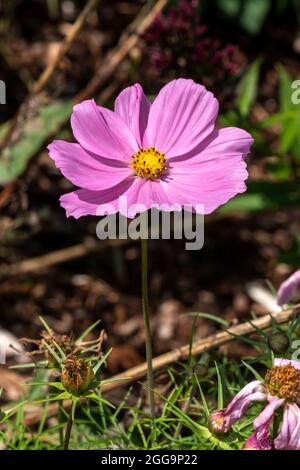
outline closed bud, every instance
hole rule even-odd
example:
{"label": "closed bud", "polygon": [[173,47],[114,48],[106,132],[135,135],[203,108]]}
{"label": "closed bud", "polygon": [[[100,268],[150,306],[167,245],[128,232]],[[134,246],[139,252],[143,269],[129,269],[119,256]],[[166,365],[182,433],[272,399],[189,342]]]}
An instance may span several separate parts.
{"label": "closed bud", "polygon": [[282,332],[276,332],[278,333],[274,333],[269,339],[268,342],[270,349],[276,353],[280,354],[286,352],[288,349],[290,345],[289,337],[284,333]]}
{"label": "closed bud", "polygon": [[229,431],[225,426],[225,420],[224,413],[221,411],[216,411],[209,416],[208,421],[208,428],[211,432],[213,434],[220,437],[225,436],[228,432]]}
{"label": "closed bud", "polygon": [[75,394],[79,394],[87,390],[91,384],[95,377],[94,373],[91,367],[85,360],[81,359],[71,356],[65,362],[63,370],[61,376],[61,381],[66,390],[70,393]]}

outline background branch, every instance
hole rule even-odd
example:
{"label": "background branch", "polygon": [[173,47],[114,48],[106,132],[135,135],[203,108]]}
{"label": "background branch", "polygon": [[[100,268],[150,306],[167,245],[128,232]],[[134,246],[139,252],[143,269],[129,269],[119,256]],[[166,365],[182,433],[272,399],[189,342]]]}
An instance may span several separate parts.
{"label": "background branch", "polygon": [[100,0],[89,0],[88,2],[79,15],[77,19],[70,29],[67,35],[61,44],[53,58],[44,71],[33,85],[31,90],[27,97],[20,107],[5,135],[0,145],[0,151],[9,143],[19,122],[23,122],[23,118],[29,106],[34,97],[42,91],[54,73],[57,67],[65,55],[69,50],[74,41],[81,29],[87,17]]}

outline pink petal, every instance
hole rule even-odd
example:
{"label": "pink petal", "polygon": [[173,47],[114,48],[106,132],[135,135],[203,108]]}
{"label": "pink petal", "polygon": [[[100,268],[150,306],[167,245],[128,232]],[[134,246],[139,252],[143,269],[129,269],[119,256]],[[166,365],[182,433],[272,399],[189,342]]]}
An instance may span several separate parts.
{"label": "pink petal", "polygon": [[289,277],[286,281],[282,283],[278,291],[277,298],[277,304],[281,306],[282,305],[287,304],[293,297],[300,283],[300,269],[299,269]]}
{"label": "pink petal", "polygon": [[275,411],[284,404],[285,400],[275,397],[274,396],[270,402],[259,415],[254,421],[254,425],[255,429],[259,429],[259,428],[267,423],[269,423],[271,418],[273,417]]}
{"label": "pink petal", "polygon": [[238,128],[225,128],[215,132],[190,153],[180,158],[172,159],[169,163],[169,169],[168,174],[161,183],[161,188],[164,192],[167,200],[184,205],[189,204],[193,205],[200,204],[204,204],[204,213],[208,214],[237,194],[246,190],[244,182],[248,176],[244,160],[244,156],[248,153],[253,140],[249,133]]}
{"label": "pink petal", "polygon": [[267,423],[257,430],[249,437],[244,445],[242,450],[261,450],[259,451],[271,450],[273,449],[272,442],[270,437],[270,433],[269,429],[270,423]]}
{"label": "pink petal", "polygon": [[142,88],[138,83],[132,86],[127,88],[121,92],[115,101],[115,114],[119,116],[120,118],[132,132],[136,139],[140,147],[142,147],[143,139],[147,124],[151,103],[145,95]]}
{"label": "pink petal", "polygon": [[203,214],[209,214],[233,197],[246,190],[246,186],[244,182],[248,177],[248,173],[246,169],[246,164],[240,156],[225,156],[217,159],[213,159],[201,165],[191,166],[170,166],[168,174],[164,181],[162,181],[162,187],[167,195],[168,199],[180,204],[203,205]]}
{"label": "pink petal", "polygon": [[162,89],[151,106],[146,132],[147,144],[154,146],[157,150],[166,154],[168,158],[175,157],[185,154],[196,147],[213,131],[218,111],[218,103],[211,92],[207,91],[204,86],[197,84],[191,80],[179,79],[170,82]]}
{"label": "pink petal", "polygon": [[267,394],[264,385],[259,381],[252,381],[243,388],[240,391],[233,399],[226,408],[224,412],[226,419],[226,426],[230,427],[242,417],[247,410],[249,406],[252,402],[259,401],[265,401],[267,398]]}
{"label": "pink petal", "polygon": [[134,218],[136,215],[146,211],[159,203],[156,196],[154,189],[159,183],[157,179],[155,181],[139,178],[134,178],[134,182],[126,192],[122,196],[119,206],[119,212],[123,215],[129,218]]}
{"label": "pink petal", "polygon": [[300,370],[300,362],[299,362],[295,360],[291,360],[283,358],[275,358],[274,361],[274,366],[278,366],[289,365],[293,366],[295,369]]}
{"label": "pink petal", "polygon": [[275,448],[279,450],[300,450],[300,410],[298,406],[294,403],[287,403],[284,409],[283,419],[280,431],[275,441]]}
{"label": "pink petal", "polygon": [[119,198],[132,186],[135,181],[134,178],[128,178],[116,186],[106,190],[100,191],[92,191],[85,189],[81,189],[61,196],[60,201],[61,205],[66,211],[67,218],[71,216],[77,219],[83,216],[90,215],[105,215],[118,212],[119,208]]}
{"label": "pink petal", "polygon": [[94,100],[86,100],[79,104],[74,106],[71,118],[71,124],[75,138],[79,142],[82,147],[96,155],[108,158],[115,160],[119,160],[128,162],[133,154],[138,151],[138,145],[134,136],[123,121],[113,112],[104,108],[97,106]]}
{"label": "pink petal", "polygon": [[242,129],[234,127],[227,127],[216,130],[203,142],[199,146],[188,153],[178,158],[172,160],[172,164],[178,166],[186,166],[191,165],[196,166],[205,164],[208,161],[218,158],[239,156],[244,159],[247,155],[254,140],[252,136],[249,133]]}
{"label": "pink petal", "polygon": [[[157,185],[152,184],[152,189],[154,197],[154,204],[157,209],[164,207],[164,212],[172,212],[175,210],[181,210],[185,204],[185,200],[179,197],[178,194],[174,193],[170,190],[170,186],[168,182],[164,181],[160,181]],[[190,208],[188,206],[187,210]]]}
{"label": "pink petal", "polygon": [[138,214],[147,211],[151,206],[154,200],[153,198],[152,185],[150,180],[130,177],[125,180],[116,186],[107,190],[99,191],[80,190],[63,195],[60,199],[61,204],[66,210],[68,218],[70,216],[77,218],[86,215],[105,215],[119,212],[126,217],[133,218]]}
{"label": "pink petal", "polygon": [[249,437],[244,446],[242,450],[270,450],[274,447],[270,437],[270,428],[273,418],[273,413],[270,412],[270,406],[268,409],[265,415],[266,419],[262,420],[262,424],[258,425],[254,421],[255,432]]}
{"label": "pink petal", "polygon": [[225,433],[229,432],[232,427],[244,414],[247,410],[251,403],[257,401],[265,401],[267,398],[266,388],[264,384],[260,381],[252,381],[243,388],[240,391],[233,399],[229,404],[224,411],[219,411],[214,413],[209,423],[212,424],[219,428],[219,432],[223,432]]}
{"label": "pink petal", "polygon": [[119,209],[120,213],[126,217],[130,218],[134,218],[138,214],[146,211],[151,208],[154,201],[152,187],[152,181],[146,179],[136,178],[135,177],[134,182],[130,188],[124,193]]}
{"label": "pink petal", "polygon": [[97,191],[109,188],[116,185],[129,176],[132,172],[130,167],[121,162],[111,160],[96,156],[85,150],[78,144],[70,143],[57,140],[51,143],[48,147],[50,157],[54,160],[56,167],[60,169],[63,175],[75,185],[90,190]]}

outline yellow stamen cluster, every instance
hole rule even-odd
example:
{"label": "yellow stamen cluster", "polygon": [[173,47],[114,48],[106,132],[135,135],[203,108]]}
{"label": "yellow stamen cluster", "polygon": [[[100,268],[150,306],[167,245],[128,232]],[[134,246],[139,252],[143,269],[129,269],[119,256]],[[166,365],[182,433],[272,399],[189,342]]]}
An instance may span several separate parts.
{"label": "yellow stamen cluster", "polygon": [[289,364],[288,365],[276,366],[272,367],[266,374],[265,381],[268,387],[270,394],[294,402],[298,400],[300,395],[300,372],[296,368]]}
{"label": "yellow stamen cluster", "polygon": [[142,178],[153,179],[159,178],[166,171],[167,167],[167,160],[164,154],[157,151],[154,147],[150,147],[146,149],[141,149],[132,157],[131,164],[137,175]]}

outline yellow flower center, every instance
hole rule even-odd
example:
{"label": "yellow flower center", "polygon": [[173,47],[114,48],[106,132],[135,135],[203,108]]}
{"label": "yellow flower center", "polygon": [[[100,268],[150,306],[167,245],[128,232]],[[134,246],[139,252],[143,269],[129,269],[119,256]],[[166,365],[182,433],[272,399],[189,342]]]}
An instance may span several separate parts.
{"label": "yellow flower center", "polygon": [[299,390],[300,380],[300,372],[296,368],[289,364],[288,365],[276,366],[272,367],[266,374],[265,381],[271,394],[280,398],[283,398],[289,401],[298,401],[300,394],[299,396],[300,388]]}
{"label": "yellow flower center", "polygon": [[131,164],[136,173],[139,177],[144,178],[151,179],[158,178],[166,171],[167,167],[167,160],[164,154],[159,152],[154,147],[150,147],[146,149],[141,149],[132,157]]}

